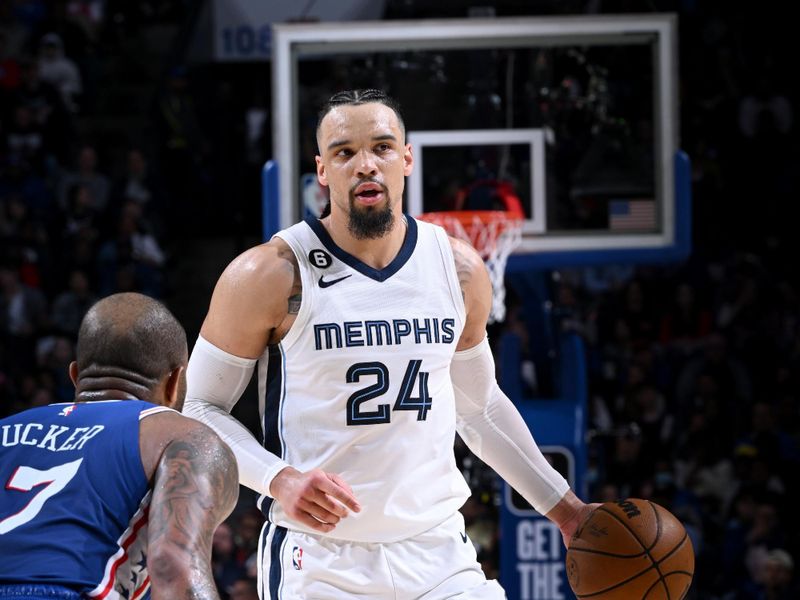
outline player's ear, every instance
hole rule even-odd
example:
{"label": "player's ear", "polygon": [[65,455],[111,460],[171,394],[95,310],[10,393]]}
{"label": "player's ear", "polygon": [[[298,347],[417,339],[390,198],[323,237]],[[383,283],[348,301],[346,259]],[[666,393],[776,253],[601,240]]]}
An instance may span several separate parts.
{"label": "player's ear", "polygon": [[405,148],[404,157],[404,176],[409,176],[413,170],[414,160],[411,144],[406,144]]}
{"label": "player's ear", "polygon": [[185,398],[186,388],[185,366],[179,366],[171,371],[165,380],[164,391],[163,405],[174,409],[178,411],[182,410]]}
{"label": "player's ear", "polygon": [[75,387],[77,388],[78,376],[78,367],[76,361],[72,361],[68,368],[69,376]]}
{"label": "player's ear", "polygon": [[328,186],[327,178],[325,170],[325,166],[323,162],[321,157],[319,155],[315,156],[317,176],[319,183],[323,186]]}

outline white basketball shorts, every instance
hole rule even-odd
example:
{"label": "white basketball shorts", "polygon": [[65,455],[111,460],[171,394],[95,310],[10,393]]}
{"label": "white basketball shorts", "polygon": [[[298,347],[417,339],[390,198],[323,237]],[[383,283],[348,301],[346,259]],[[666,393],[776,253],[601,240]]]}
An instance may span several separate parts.
{"label": "white basketball shorts", "polygon": [[391,543],[367,543],[343,541],[294,531],[266,522],[262,530],[259,545],[259,595],[262,600],[343,600],[351,598],[362,600],[506,600],[505,593],[495,580],[487,581],[477,559],[474,547],[465,534],[463,515],[457,512],[443,523],[413,538]]}

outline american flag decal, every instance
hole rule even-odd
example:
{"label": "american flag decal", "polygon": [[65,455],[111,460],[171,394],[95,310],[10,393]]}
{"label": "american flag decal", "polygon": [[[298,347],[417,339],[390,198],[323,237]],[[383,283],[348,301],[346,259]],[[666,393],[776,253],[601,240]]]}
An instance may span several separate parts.
{"label": "american flag decal", "polygon": [[611,200],[608,205],[609,221],[609,229],[613,231],[650,231],[656,229],[656,208],[655,201],[651,199],[647,200],[643,199],[633,199],[631,200]]}

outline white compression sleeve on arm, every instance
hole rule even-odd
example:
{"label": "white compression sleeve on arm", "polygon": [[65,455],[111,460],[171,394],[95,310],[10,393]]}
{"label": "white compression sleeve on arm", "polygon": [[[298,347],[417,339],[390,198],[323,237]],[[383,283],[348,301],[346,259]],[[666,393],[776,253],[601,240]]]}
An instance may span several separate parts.
{"label": "white compression sleeve on arm", "polygon": [[496,381],[494,361],[488,341],[486,337],[482,342],[473,348],[455,353],[450,372],[455,391],[458,432],[472,452],[490,466],[532,505],[541,514],[548,513],[569,489],[568,483],[549,463],[538,448],[529,429],[514,405],[502,391]]}
{"label": "white compression sleeve on arm", "polygon": [[199,336],[189,361],[187,372],[187,393],[183,413],[202,422],[212,428],[232,450],[238,462],[240,483],[260,493],[269,495],[269,486],[274,476],[281,470],[289,465],[263,447],[253,436],[247,428],[230,414],[251,379],[256,360],[238,357],[228,353]]}

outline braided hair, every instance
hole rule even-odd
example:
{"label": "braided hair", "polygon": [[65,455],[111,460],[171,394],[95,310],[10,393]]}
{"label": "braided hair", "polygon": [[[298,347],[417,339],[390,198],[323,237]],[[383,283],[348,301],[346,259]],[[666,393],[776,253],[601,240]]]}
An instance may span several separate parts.
{"label": "braided hair", "polygon": [[347,105],[355,106],[370,103],[380,103],[392,109],[396,114],[401,130],[405,134],[405,128],[403,119],[400,113],[399,103],[394,99],[387,95],[384,91],[376,89],[358,89],[354,90],[347,90],[338,92],[329,98],[328,100],[322,107],[318,114],[316,130],[318,133],[322,121],[327,114],[336,107]]}

